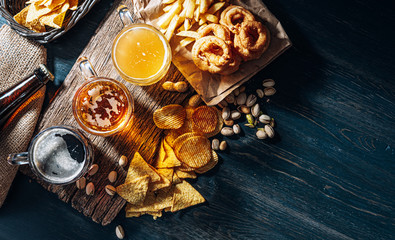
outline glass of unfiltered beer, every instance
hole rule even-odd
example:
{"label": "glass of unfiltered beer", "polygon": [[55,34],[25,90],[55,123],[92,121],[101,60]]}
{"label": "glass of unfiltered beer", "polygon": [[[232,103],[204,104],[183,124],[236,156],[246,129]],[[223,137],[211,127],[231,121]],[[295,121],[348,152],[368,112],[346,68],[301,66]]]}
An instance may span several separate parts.
{"label": "glass of unfiltered beer", "polygon": [[61,185],[74,182],[84,175],[88,170],[93,160],[93,150],[90,144],[84,135],[78,130],[69,126],[54,126],[44,130],[35,136],[29,145],[28,152],[16,153],[10,154],[8,157],[8,163],[14,165],[20,165],[29,164],[32,171],[39,178],[49,183]]}

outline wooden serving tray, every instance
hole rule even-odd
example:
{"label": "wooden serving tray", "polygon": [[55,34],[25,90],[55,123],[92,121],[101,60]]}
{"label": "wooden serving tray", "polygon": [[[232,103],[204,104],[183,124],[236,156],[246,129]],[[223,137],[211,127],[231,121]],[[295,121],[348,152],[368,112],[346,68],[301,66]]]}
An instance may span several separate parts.
{"label": "wooden serving tray", "polygon": [[[87,182],[93,182],[95,186],[95,195],[87,196],[84,190],[78,190],[75,184],[60,186],[51,185],[38,180],[43,187],[56,194],[63,202],[71,202],[73,207],[96,222],[106,226],[111,222],[125,205],[125,201],[118,196],[109,196],[105,191],[104,187],[110,183],[107,178],[109,172],[114,170],[118,171],[118,180],[112,185],[116,186],[124,182],[126,176],[127,168],[118,167],[119,156],[124,155],[131,159],[136,150],[149,162],[153,161],[157,147],[163,132],[155,126],[152,117],[153,111],[171,103],[182,103],[191,92],[189,91],[183,94],[165,91],[161,87],[162,81],[180,81],[185,79],[179,71],[172,64],[168,73],[159,83],[146,87],[133,85],[121,79],[113,66],[111,58],[111,49],[113,40],[117,34],[123,27],[116,10],[120,3],[127,5],[131,9],[130,1],[115,0],[112,8],[97,30],[95,34],[81,54],[88,58],[99,75],[117,79],[124,83],[131,93],[134,99],[134,116],[129,125],[119,134],[107,138],[86,134],[95,149],[95,161],[100,167],[98,173],[91,177],[87,177]],[[56,125],[69,125],[78,127],[72,112],[72,98],[78,88],[84,81],[80,73],[78,65],[74,64],[59,91],[57,96],[45,111],[39,123],[37,131]],[[25,174],[36,179],[34,175],[29,168],[24,167],[20,170]]]}

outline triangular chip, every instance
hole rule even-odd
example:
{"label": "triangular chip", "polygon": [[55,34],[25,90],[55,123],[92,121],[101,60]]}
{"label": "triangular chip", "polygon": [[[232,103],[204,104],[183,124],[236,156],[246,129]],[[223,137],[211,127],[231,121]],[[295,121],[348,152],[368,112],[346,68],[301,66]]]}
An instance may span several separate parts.
{"label": "triangular chip", "polygon": [[159,147],[159,152],[158,156],[153,165],[156,169],[163,168],[165,157],[166,159],[166,153],[164,147],[164,141],[162,138],[162,140]]}
{"label": "triangular chip", "polygon": [[182,163],[179,161],[174,152],[173,148],[169,145],[165,139],[164,138],[163,143],[164,149],[166,153],[166,157],[164,161],[164,166],[165,164],[166,168],[171,168],[181,166]]}
{"label": "triangular chip", "polygon": [[127,175],[125,182],[127,182],[139,177],[146,176],[144,175],[149,175],[151,180],[151,182],[157,182],[161,180],[161,178],[157,172],[146,162],[138,152],[136,152],[132,160],[131,160]]}
{"label": "triangular chip", "polygon": [[69,3],[65,3],[61,8],[49,13],[45,15],[40,18],[40,23],[54,28],[61,28],[63,24],[66,13],[69,8]]}
{"label": "triangular chip", "polygon": [[162,169],[157,169],[157,172],[163,177],[167,179],[171,182],[173,181],[173,179],[174,169],[170,168],[160,168]]}
{"label": "triangular chip", "polygon": [[163,189],[159,190],[156,192],[148,192],[143,204],[139,205],[129,204],[127,204],[126,209],[125,207],[126,212],[145,212],[150,211],[152,212],[161,210],[165,208],[173,206],[172,205],[172,197],[173,199],[174,186],[172,186],[168,188],[170,189]]}
{"label": "triangular chip", "polygon": [[171,184],[170,180],[169,180],[165,177],[161,175],[158,173],[161,178],[161,181],[152,183],[149,184],[149,191],[156,191],[163,188],[169,187]]}
{"label": "triangular chip", "polygon": [[118,186],[116,189],[119,196],[120,196],[130,203],[132,204],[136,204],[137,205],[143,203],[146,197],[147,192],[149,184],[150,178],[147,174],[145,176],[137,178]]}
{"label": "triangular chip", "polygon": [[191,179],[195,179],[197,177],[194,171],[186,171],[186,172],[178,170],[179,169],[176,169],[175,174],[177,174],[178,177],[182,179],[191,178]]}
{"label": "triangular chip", "polygon": [[173,176],[172,184],[175,184],[173,185],[181,183],[182,182],[182,178],[181,180],[177,175],[177,174],[174,173]]}
{"label": "triangular chip", "polygon": [[139,212],[126,212],[126,218],[135,217],[140,217],[142,214]]}
{"label": "triangular chip", "polygon": [[187,182],[183,181],[182,183],[175,185],[172,208],[171,207],[171,212],[173,212],[192,206],[205,202],[205,200],[203,196]]}

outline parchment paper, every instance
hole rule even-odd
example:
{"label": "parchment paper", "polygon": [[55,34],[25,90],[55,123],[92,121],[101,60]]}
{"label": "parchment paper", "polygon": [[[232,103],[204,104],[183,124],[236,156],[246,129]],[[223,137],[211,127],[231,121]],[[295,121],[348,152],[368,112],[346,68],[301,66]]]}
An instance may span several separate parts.
{"label": "parchment paper", "polygon": [[[234,90],[252,77],[292,45],[292,44],[281,24],[277,19],[260,0],[251,0],[243,1],[235,0],[230,3],[241,6],[249,10],[261,19],[258,19],[269,29],[271,36],[270,44],[268,50],[262,55],[260,59],[245,62],[241,65],[239,70],[232,74],[227,76],[223,76],[216,74],[211,74],[197,68],[193,61],[191,52],[193,44],[190,44],[186,47],[180,47],[179,42],[183,37],[173,36],[170,42],[173,54],[173,64],[175,65],[196,91],[208,105],[214,105],[218,103]],[[140,22],[144,22],[152,25],[158,28],[157,23],[158,19],[163,13],[163,6],[160,0],[133,0],[134,9],[134,13]]]}

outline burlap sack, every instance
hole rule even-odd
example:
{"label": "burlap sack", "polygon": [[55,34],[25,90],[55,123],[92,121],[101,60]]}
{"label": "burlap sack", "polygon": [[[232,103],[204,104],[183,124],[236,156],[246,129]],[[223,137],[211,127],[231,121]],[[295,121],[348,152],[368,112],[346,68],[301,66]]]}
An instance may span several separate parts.
{"label": "burlap sack", "polygon": [[[0,207],[2,206],[17,171],[17,167],[11,166],[7,163],[7,154],[26,151],[36,125],[41,109],[45,93],[45,85],[15,112],[7,123],[5,129],[0,132]],[[0,29],[0,92],[8,88],[18,82],[24,77],[32,73],[39,65],[46,63],[46,49],[42,46],[32,41],[25,39],[17,34],[7,25],[3,25]]]}

